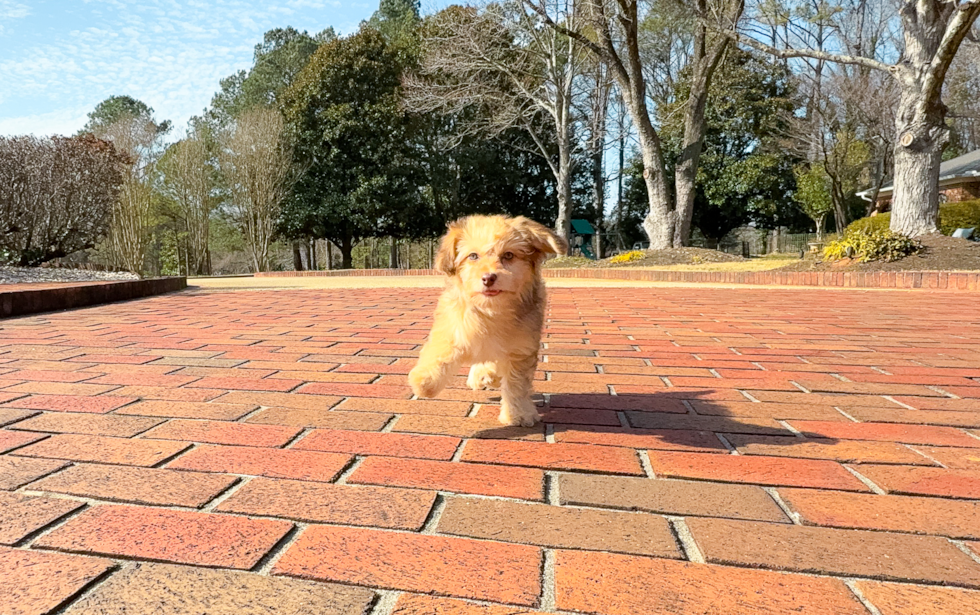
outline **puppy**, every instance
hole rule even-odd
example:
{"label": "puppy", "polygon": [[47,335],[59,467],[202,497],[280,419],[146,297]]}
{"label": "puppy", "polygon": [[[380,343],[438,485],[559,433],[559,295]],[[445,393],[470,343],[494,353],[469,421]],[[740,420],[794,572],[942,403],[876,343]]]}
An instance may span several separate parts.
{"label": "puppy", "polygon": [[436,309],[433,327],[408,378],[413,391],[420,397],[433,397],[441,391],[463,363],[471,364],[467,385],[476,390],[488,387],[501,387],[501,408],[499,419],[502,424],[531,426],[541,419],[531,399],[533,378],[537,364],[546,300],[541,264],[550,255],[565,254],[567,243],[542,225],[523,217],[471,216],[451,224],[441,242],[435,263],[436,269],[450,277]]}

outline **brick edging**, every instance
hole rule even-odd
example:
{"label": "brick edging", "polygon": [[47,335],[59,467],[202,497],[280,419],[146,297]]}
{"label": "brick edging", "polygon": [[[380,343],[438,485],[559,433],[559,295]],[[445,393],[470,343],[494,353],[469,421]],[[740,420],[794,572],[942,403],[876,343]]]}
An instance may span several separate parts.
{"label": "brick edging", "polygon": [[346,270],[287,271],[263,272],[254,273],[254,277],[374,277],[443,275],[434,269],[348,269]]}
{"label": "brick edging", "polygon": [[552,278],[574,278],[693,283],[763,285],[815,287],[897,289],[937,289],[967,291],[980,291],[980,272],[917,271],[913,272],[796,272],[782,271],[738,272],[710,272],[614,269],[547,269],[544,276]]}
{"label": "brick edging", "polygon": [[[917,271],[913,272],[791,272],[771,271],[749,272],[711,272],[623,269],[546,269],[544,273],[546,278],[594,279],[663,282],[813,287],[894,289],[932,289],[966,291],[980,291],[980,272]],[[423,269],[357,269],[351,270],[311,271],[286,271],[257,273],[255,277],[329,277],[370,276],[411,276],[440,275],[435,270]]]}
{"label": "brick edging", "polygon": [[101,283],[82,283],[75,285],[68,283],[60,287],[37,289],[24,289],[4,291],[0,285],[0,318],[33,314],[88,306],[134,299],[181,290],[187,287],[186,277],[165,277],[126,281],[109,281]]}

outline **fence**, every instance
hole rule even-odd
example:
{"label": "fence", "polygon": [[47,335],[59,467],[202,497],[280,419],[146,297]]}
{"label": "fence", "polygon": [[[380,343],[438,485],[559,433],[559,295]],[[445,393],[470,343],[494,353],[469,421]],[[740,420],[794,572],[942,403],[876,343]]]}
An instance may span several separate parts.
{"label": "fence", "polygon": [[[736,254],[746,257],[763,255],[773,253],[796,253],[808,251],[810,242],[818,242],[816,233],[789,234],[763,231],[755,229],[732,232],[716,244],[702,237],[692,238],[691,245],[695,247],[714,249],[731,254]],[[820,242],[825,243],[835,238],[835,235],[825,234]]]}

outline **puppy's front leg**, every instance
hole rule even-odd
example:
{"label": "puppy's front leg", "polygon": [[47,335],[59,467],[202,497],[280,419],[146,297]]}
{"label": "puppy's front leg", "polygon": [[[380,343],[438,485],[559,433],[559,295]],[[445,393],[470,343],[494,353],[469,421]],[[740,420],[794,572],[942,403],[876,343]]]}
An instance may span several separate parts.
{"label": "puppy's front leg", "polygon": [[538,358],[535,354],[509,363],[498,363],[498,373],[502,376],[501,397],[501,410],[498,418],[501,423],[508,425],[520,425],[530,427],[540,420],[540,416],[531,398],[533,386],[533,379]]}
{"label": "puppy's front leg", "polygon": [[409,383],[414,393],[420,397],[433,397],[444,389],[451,377],[458,371],[464,353],[454,345],[452,335],[445,331],[438,329],[433,329],[429,338],[421,350],[419,360],[408,376]]}

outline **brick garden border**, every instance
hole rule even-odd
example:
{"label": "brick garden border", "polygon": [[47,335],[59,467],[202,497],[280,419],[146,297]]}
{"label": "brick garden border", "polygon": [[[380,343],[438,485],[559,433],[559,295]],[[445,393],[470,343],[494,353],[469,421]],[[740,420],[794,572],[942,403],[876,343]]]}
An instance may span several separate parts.
{"label": "brick garden border", "polygon": [[[619,269],[544,269],[545,278],[588,279],[715,284],[763,285],[774,286],[888,289],[928,289],[962,291],[980,291],[980,272],[917,271],[913,272],[786,272],[772,271],[750,272],[713,272]],[[354,269],[356,270],[266,272],[254,274],[258,277],[322,277],[381,276],[412,276],[437,275],[437,271],[425,269]]]}
{"label": "brick garden border", "polygon": [[53,287],[47,285],[43,288],[31,289],[19,284],[15,289],[5,290],[0,285],[0,318],[33,314],[43,312],[62,310],[140,298],[181,290],[187,287],[186,277],[165,277],[129,281],[87,282],[75,284],[69,283]]}

